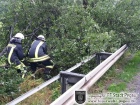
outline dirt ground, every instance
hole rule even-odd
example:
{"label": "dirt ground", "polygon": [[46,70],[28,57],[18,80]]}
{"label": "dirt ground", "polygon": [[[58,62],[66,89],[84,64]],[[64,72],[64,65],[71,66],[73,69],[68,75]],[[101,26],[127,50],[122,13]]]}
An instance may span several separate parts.
{"label": "dirt ground", "polygon": [[128,105],[140,105],[140,72],[133,78],[132,82],[131,80],[127,86],[127,90],[131,93],[131,92],[137,94],[136,101],[135,103],[127,104]]}

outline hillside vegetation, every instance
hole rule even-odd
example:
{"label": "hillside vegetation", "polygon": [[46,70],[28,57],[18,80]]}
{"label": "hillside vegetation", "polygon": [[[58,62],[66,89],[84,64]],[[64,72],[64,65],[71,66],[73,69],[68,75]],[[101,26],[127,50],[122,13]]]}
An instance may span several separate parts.
{"label": "hillside vegetation", "polygon": [[[69,68],[79,62],[87,56],[97,52],[103,51],[110,52],[114,52],[124,44],[128,45],[132,52],[139,50],[139,46],[140,42],[139,40],[140,36],[139,34],[140,30],[140,0],[78,0],[31,0],[1,0],[0,3],[0,50],[0,65],[5,65],[6,61],[4,50],[8,43],[10,38],[18,32],[22,32],[25,36],[25,40],[23,42],[24,53],[27,54],[28,49],[33,40],[40,34],[45,35],[48,48],[48,53],[51,57],[55,64],[54,75],[58,73],[62,70],[65,70]],[[15,71],[15,69],[11,68],[6,69],[1,67],[0,70],[0,103],[7,103],[24,92],[20,90],[20,85],[24,84],[25,80],[22,80],[19,75]],[[88,72],[93,66],[92,61],[89,64],[82,67],[78,70],[84,73]],[[32,88],[39,84],[43,82],[42,80],[38,80]]]}

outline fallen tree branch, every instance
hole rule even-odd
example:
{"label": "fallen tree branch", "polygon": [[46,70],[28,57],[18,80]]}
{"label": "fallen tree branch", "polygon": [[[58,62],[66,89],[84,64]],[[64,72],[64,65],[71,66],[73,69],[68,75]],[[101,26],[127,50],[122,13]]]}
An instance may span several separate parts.
{"label": "fallen tree branch", "polygon": [[10,40],[12,38],[13,30],[14,30],[14,26],[11,26],[10,29],[11,29],[10,34]]}

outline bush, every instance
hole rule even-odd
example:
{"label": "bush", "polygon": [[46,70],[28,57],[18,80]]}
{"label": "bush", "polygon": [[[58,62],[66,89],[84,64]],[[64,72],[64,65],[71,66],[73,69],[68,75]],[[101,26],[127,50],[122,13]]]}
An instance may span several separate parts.
{"label": "bush", "polygon": [[0,104],[8,102],[12,100],[19,95],[20,91],[19,86],[19,84],[23,81],[20,75],[16,73],[18,72],[14,69],[10,68],[8,69],[0,68]]}

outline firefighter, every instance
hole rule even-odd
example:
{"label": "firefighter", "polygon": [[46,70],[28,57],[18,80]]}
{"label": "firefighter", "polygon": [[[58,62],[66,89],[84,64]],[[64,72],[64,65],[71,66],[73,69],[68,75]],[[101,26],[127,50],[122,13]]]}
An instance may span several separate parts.
{"label": "firefighter", "polygon": [[24,58],[23,50],[22,45],[22,40],[24,39],[24,35],[22,33],[18,33],[13,37],[12,38],[7,46],[7,52],[8,62],[10,65],[14,65],[14,68],[16,68],[18,73],[21,73],[22,75],[22,77],[23,79],[26,73],[27,72],[26,67],[22,62]]}
{"label": "firefighter", "polygon": [[45,66],[44,74],[46,75],[51,73],[50,72],[53,68],[54,66],[52,61],[48,55],[47,52],[47,45],[45,39],[46,38],[42,35],[39,35],[36,40],[32,41],[34,42],[32,43],[28,53],[29,60],[32,71],[32,73],[35,73],[36,69],[38,66],[38,65],[42,65]]}

